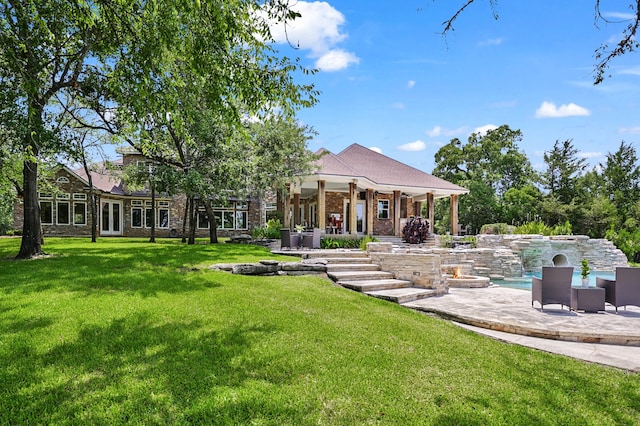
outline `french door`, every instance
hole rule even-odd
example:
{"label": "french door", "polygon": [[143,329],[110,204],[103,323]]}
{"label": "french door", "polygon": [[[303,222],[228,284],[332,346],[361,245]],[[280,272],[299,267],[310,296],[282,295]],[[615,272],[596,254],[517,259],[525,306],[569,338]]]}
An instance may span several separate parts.
{"label": "french door", "polygon": [[100,222],[101,236],[115,236],[122,235],[122,223],[123,213],[122,202],[110,200],[102,200],[101,203]]}
{"label": "french door", "polygon": [[[359,234],[366,234],[366,201],[356,201],[356,232]],[[351,233],[350,226],[350,202],[346,200],[344,203],[345,219],[342,223],[346,233]]]}

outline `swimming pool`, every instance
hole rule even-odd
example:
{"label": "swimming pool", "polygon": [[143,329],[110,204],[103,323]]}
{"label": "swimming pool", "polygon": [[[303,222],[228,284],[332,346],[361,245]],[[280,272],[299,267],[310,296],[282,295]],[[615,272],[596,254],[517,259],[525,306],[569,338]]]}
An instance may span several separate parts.
{"label": "swimming pool", "polygon": [[[491,281],[495,284],[504,287],[523,289],[530,290],[531,288],[531,277],[535,276],[541,278],[541,272],[537,273],[525,273],[522,277],[510,278],[503,280],[492,279]],[[611,279],[615,278],[615,272],[611,271],[599,271],[595,272],[593,270],[589,276],[589,286],[595,287],[596,283],[596,277],[599,277]],[[581,276],[580,271],[574,271],[572,279],[572,286],[581,286]]]}

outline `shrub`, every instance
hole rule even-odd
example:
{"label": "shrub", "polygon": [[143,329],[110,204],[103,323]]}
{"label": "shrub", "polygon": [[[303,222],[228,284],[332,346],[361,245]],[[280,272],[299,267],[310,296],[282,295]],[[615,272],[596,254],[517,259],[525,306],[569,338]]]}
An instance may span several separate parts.
{"label": "shrub", "polygon": [[355,249],[363,247],[363,242],[364,240],[364,246],[366,250],[366,242],[373,242],[377,241],[374,237],[368,236],[363,237],[355,235],[343,235],[345,236],[325,237],[321,239],[321,248],[326,249],[351,248]]}
{"label": "shrub", "polygon": [[495,223],[493,224],[486,224],[481,227],[480,234],[508,234],[513,233],[514,227],[509,225],[505,223]]}
{"label": "shrub", "polygon": [[360,245],[360,249],[363,249],[361,250],[366,251],[367,247],[367,243],[372,242],[378,242],[378,239],[370,235],[367,235],[361,239]]}
{"label": "shrub", "polygon": [[564,223],[556,225],[552,228],[541,221],[533,221],[531,222],[527,222],[522,225],[518,226],[514,231],[515,234],[538,234],[546,236],[557,235],[572,235],[572,226],[569,221],[565,221]]}
{"label": "shrub", "polygon": [[531,221],[533,222],[528,222],[515,228],[514,233],[517,234],[531,234],[552,235],[552,228],[551,228],[541,221]]}
{"label": "shrub", "polygon": [[265,227],[257,227],[253,229],[252,234],[253,238],[270,239],[276,239],[280,238],[280,229],[283,227],[279,219],[270,219]]}

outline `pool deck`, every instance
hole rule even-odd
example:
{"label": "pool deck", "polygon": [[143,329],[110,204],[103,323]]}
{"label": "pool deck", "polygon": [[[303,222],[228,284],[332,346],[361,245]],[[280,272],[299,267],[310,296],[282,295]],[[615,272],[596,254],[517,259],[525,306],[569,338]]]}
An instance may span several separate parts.
{"label": "pool deck", "polygon": [[448,294],[407,303],[404,306],[451,320],[474,331],[502,340],[590,361],[633,371],[640,372],[640,308],[633,306],[618,309],[618,314],[613,307],[607,304],[604,311],[593,313],[570,311],[567,306],[562,309],[560,305],[546,305],[543,311],[536,302],[535,307],[531,307],[531,291],[495,286],[485,288],[450,288]]}

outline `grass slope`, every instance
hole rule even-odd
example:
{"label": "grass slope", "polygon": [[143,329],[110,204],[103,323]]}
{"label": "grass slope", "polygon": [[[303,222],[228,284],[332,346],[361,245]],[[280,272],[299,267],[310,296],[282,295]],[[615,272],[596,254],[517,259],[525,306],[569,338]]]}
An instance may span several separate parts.
{"label": "grass slope", "polygon": [[172,239],[153,244],[131,239],[103,239],[92,245],[88,240],[49,238],[44,249],[52,256],[27,262],[8,259],[18,251],[19,239],[0,239],[0,424],[124,424],[265,424],[282,425],[333,424],[640,424],[640,381],[638,375],[491,340],[429,316],[337,287],[318,277],[250,277],[206,270],[208,264],[279,258],[258,247],[231,245],[183,245]]}

